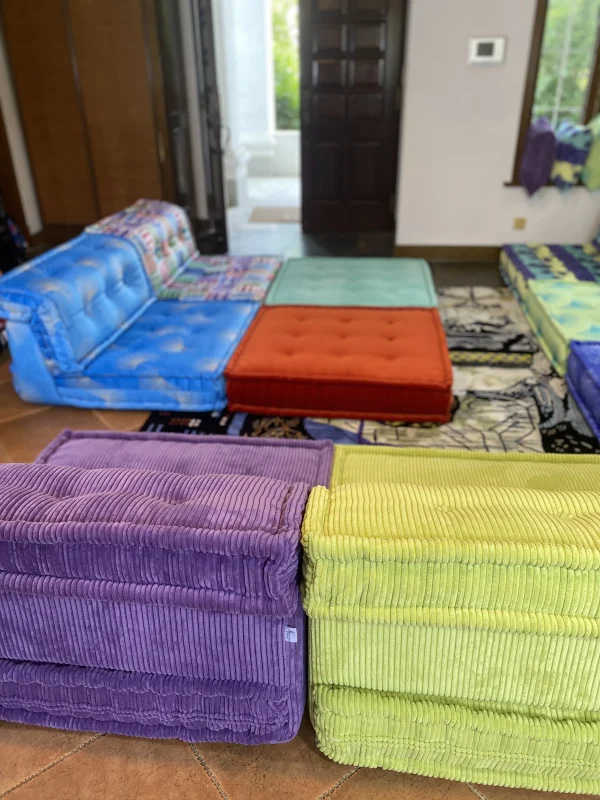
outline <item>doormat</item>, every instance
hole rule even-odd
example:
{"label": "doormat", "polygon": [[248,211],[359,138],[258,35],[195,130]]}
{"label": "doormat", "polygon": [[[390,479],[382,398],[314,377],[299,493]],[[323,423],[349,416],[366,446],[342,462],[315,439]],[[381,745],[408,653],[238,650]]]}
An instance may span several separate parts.
{"label": "doormat", "polygon": [[300,207],[255,207],[252,211],[249,220],[250,223],[299,223],[301,219]]}
{"label": "doormat", "polygon": [[[495,452],[600,454],[600,445],[568,391],[564,380],[555,373],[548,360],[532,341],[527,323],[509,290],[483,287],[456,287],[439,290],[440,310],[446,326],[450,346],[458,346],[451,336],[460,333],[459,347],[465,348],[465,332],[470,343],[476,342],[476,348],[466,350],[479,356],[472,364],[454,364],[454,402],[451,422],[444,425],[255,415],[225,411],[199,413],[153,412],[142,427],[143,431],[159,431],[190,434],[219,434],[292,439],[330,439],[339,444],[369,444]],[[516,343],[516,352],[528,358],[527,364],[485,358],[486,353],[492,356],[511,352],[511,343]],[[470,336],[476,331],[485,333],[481,336]],[[465,353],[464,349],[450,352]]]}

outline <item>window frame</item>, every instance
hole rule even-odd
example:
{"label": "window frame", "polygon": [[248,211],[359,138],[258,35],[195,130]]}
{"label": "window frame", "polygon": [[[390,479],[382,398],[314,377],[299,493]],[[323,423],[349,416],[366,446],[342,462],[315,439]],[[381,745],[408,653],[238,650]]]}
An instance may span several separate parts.
{"label": "window frame", "polygon": [[[530,128],[542,50],[549,0],[537,0],[534,25],[525,84],[525,88],[514,163],[513,168],[512,180],[506,186],[521,186],[519,175],[520,167],[528,132]],[[591,76],[587,91],[583,119],[584,124],[590,121],[600,110],[600,25],[599,28],[593,55]]]}

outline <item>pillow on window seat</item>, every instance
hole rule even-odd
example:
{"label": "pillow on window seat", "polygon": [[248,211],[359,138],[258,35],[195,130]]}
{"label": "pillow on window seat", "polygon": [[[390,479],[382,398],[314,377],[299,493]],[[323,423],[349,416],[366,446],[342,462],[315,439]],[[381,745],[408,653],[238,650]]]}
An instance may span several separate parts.
{"label": "pillow on window seat", "polygon": [[519,178],[522,185],[527,191],[530,196],[534,195],[537,191],[549,181],[556,158],[557,143],[554,131],[550,122],[546,117],[540,117],[533,122],[529,129],[520,166]]}
{"label": "pillow on window seat", "polygon": [[557,145],[556,160],[552,172],[552,180],[555,185],[562,190],[567,190],[579,183],[592,145],[592,132],[589,127],[575,124],[563,120],[556,131]]}
{"label": "pillow on window seat", "polygon": [[584,183],[591,192],[600,189],[600,115],[597,115],[594,119],[589,122],[588,126],[592,133],[592,145],[584,169],[582,179]]}

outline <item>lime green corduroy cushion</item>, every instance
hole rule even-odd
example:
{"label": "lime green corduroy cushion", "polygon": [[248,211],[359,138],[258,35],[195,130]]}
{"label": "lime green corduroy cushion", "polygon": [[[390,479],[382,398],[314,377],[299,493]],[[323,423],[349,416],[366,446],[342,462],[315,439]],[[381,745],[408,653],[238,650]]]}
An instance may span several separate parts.
{"label": "lime green corduroy cushion", "polygon": [[[596,761],[600,738],[600,458],[528,456],[517,458],[474,454],[342,446],[337,448],[332,489],[318,487],[312,491],[303,522],[304,570],[304,605],[309,617],[311,711],[321,748],[335,760],[365,766],[378,766],[464,780],[567,791],[589,791],[600,787],[600,766]],[[503,747],[507,730],[521,746]]]}
{"label": "lime green corduroy cushion", "polygon": [[600,791],[600,721],[554,719],[424,700],[352,689],[315,686],[311,693],[312,716],[320,749],[333,760],[342,763],[352,763],[462,781],[535,789],[596,794]]}
{"label": "lime green corduroy cushion", "polygon": [[436,487],[405,484],[349,484],[329,490],[319,486],[311,494],[303,525],[305,590],[303,603],[310,618],[313,653],[320,655],[313,665],[313,679],[317,682],[431,696],[447,696],[467,700],[533,704],[558,708],[600,710],[600,642],[600,492],[553,492],[502,487]]}
{"label": "lime green corduroy cushion", "polygon": [[588,456],[537,454],[494,454],[479,452],[356,445],[335,445],[331,488],[347,483],[384,482],[408,483],[436,486],[500,486],[565,491],[594,491],[600,489],[600,458],[594,455]]}

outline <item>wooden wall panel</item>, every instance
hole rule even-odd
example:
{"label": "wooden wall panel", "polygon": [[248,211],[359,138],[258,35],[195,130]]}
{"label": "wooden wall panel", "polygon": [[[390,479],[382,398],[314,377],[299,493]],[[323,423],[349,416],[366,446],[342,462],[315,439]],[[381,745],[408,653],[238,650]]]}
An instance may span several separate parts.
{"label": "wooden wall panel", "polygon": [[94,167],[101,216],[112,213],[142,197],[160,198],[162,194],[160,165],[147,64],[144,23],[141,0],[68,0],[73,39],[78,63],[80,84]]}
{"label": "wooden wall panel", "polygon": [[62,224],[83,225],[98,218],[98,210],[94,190],[92,169],[86,144],[85,131],[74,76],[62,0],[0,0],[3,26],[32,169],[44,224]]}

